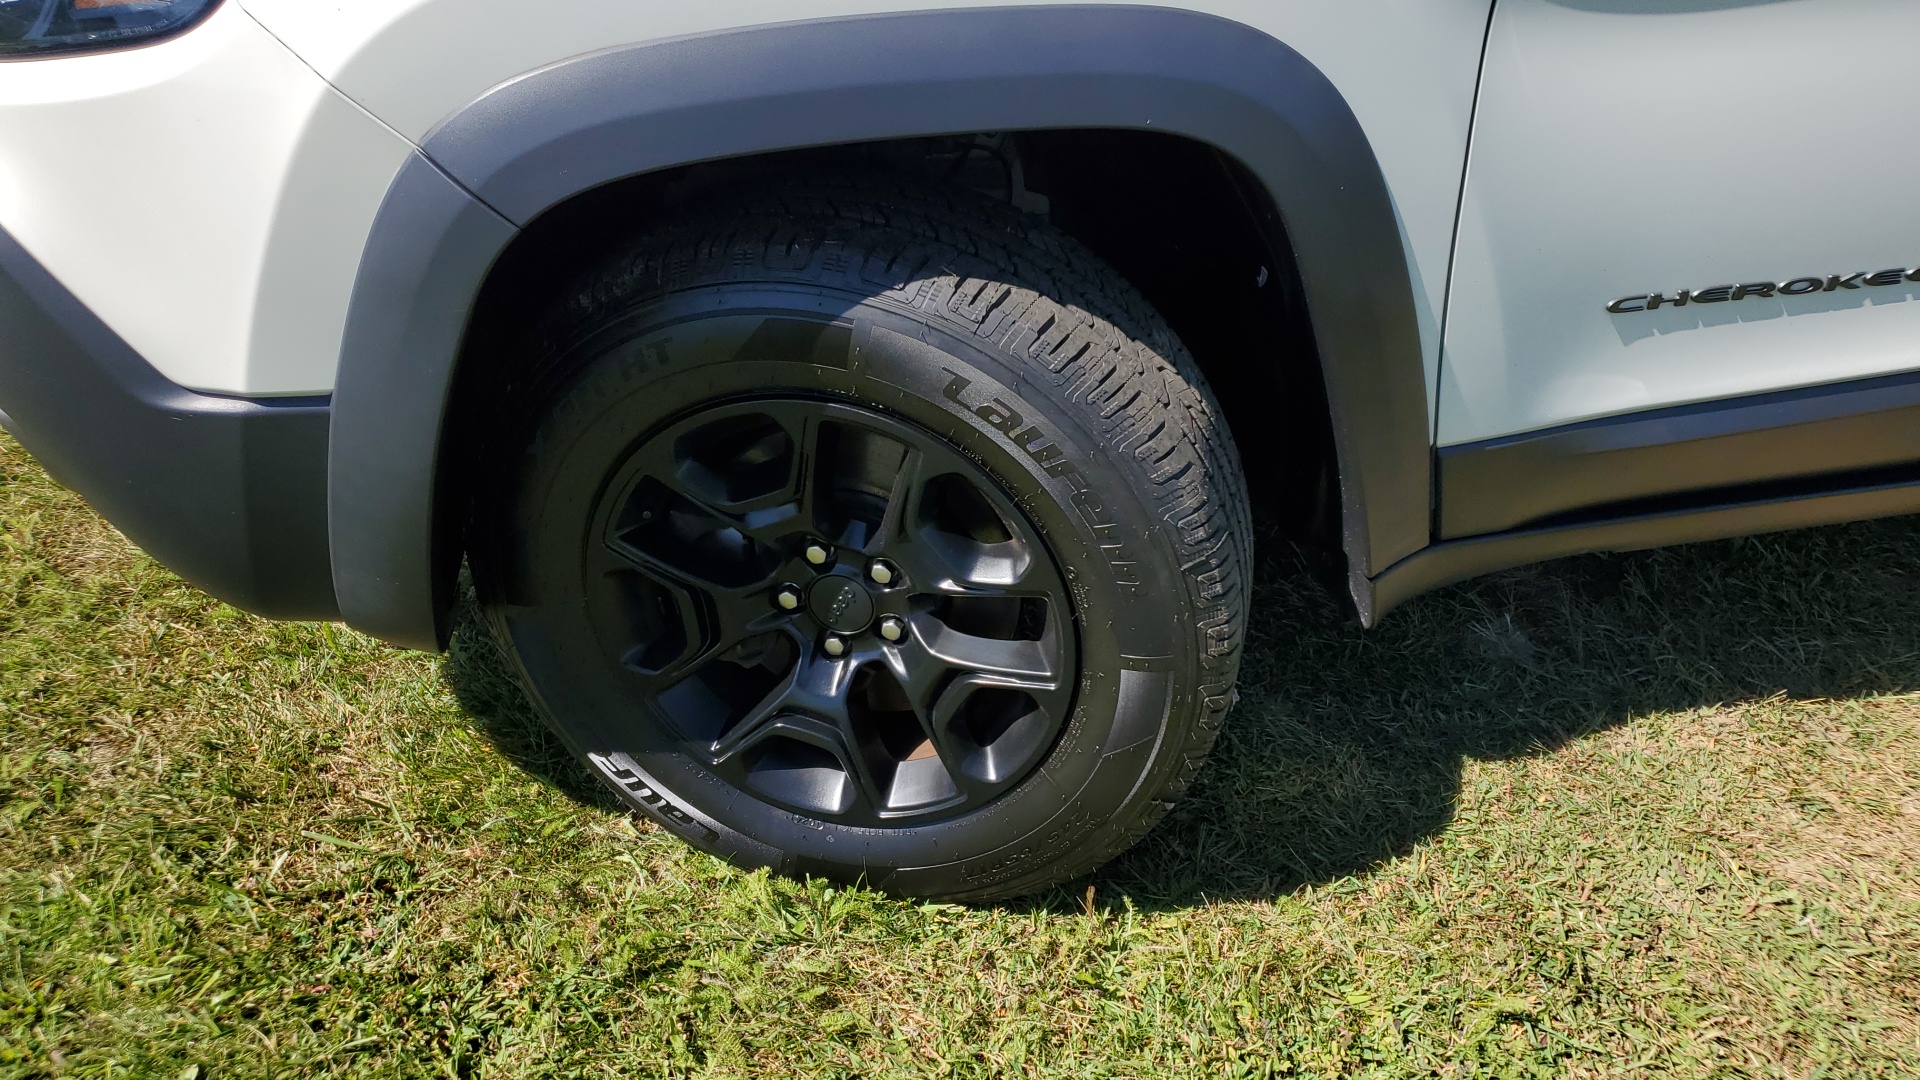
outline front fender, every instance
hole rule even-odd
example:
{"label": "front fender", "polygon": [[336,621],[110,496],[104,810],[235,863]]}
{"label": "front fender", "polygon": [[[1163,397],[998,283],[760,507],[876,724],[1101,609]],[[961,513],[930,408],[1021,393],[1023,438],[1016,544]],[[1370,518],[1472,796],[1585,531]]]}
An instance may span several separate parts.
{"label": "front fender", "polygon": [[1373,575],[1429,543],[1431,472],[1426,385],[1409,260],[1381,168],[1353,112],[1325,75],[1292,48],[1246,25],[1192,12],[1116,6],[1042,6],[899,14],[780,24],[633,45],[566,60],[501,84],[439,124],[401,175],[376,221],[352,304],[334,399],[329,480],[330,538],[337,596],[350,624],[397,643],[431,648],[445,641],[450,561],[436,560],[435,479],[442,417],[472,299],[516,228],[576,194],[612,181],[679,165],[802,147],[965,132],[1073,128],[1145,129],[1195,138],[1239,160],[1266,188],[1292,240],[1332,411],[1342,490],[1344,542],[1364,615]]}

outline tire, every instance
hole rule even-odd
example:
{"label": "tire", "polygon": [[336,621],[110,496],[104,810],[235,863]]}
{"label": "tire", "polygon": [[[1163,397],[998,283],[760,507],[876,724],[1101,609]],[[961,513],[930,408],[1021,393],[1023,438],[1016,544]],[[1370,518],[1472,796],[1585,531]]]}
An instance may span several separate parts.
{"label": "tire", "polygon": [[1245,628],[1252,536],[1237,452],[1193,361],[1158,315],[1117,275],[1065,236],[972,194],[883,177],[808,178],[719,195],[585,276],[536,335],[503,437],[504,483],[482,513],[475,561],[482,603],[538,710],[592,770],[628,803],[689,843],[744,867],[854,881],[900,895],[977,900],[1025,894],[1082,875],[1134,843],[1190,785],[1228,710]]}

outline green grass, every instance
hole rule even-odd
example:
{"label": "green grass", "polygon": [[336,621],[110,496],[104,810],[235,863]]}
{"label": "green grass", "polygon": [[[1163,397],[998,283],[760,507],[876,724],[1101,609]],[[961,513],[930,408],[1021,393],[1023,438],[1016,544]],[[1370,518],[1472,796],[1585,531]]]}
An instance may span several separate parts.
{"label": "green grass", "polygon": [[0,1077],[991,1076],[1920,1076],[1920,521],[1900,520],[1523,569],[1415,601],[1372,634],[1354,629],[1284,547],[1268,545],[1240,703],[1204,782],[1167,823],[1097,878],[1021,903],[960,909],[733,871],[618,811],[533,723],[490,646],[467,622],[448,658],[398,652],[334,626],[268,624],[213,602],[159,569],[0,438]]}

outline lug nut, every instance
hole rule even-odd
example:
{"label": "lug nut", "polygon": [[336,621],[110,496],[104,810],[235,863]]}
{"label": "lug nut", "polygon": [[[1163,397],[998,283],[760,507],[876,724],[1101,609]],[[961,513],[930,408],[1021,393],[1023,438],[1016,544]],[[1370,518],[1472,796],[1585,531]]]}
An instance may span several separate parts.
{"label": "lug nut", "polygon": [[838,657],[843,655],[847,650],[846,640],[834,635],[829,635],[823,639],[823,649],[829,656]]}
{"label": "lug nut", "polygon": [[891,565],[882,560],[874,560],[869,567],[869,575],[872,581],[883,586],[890,585],[896,578],[897,574]]}
{"label": "lug nut", "polygon": [[888,616],[882,619],[879,628],[880,636],[890,642],[899,642],[905,635],[905,622],[897,616]]}
{"label": "lug nut", "polygon": [[796,587],[791,585],[783,585],[775,595],[775,601],[778,607],[786,611],[794,611],[800,607],[802,599],[800,593]]}
{"label": "lug nut", "polygon": [[822,566],[829,562],[832,556],[832,552],[830,548],[819,542],[808,543],[804,551],[804,556],[807,562],[815,566]]}

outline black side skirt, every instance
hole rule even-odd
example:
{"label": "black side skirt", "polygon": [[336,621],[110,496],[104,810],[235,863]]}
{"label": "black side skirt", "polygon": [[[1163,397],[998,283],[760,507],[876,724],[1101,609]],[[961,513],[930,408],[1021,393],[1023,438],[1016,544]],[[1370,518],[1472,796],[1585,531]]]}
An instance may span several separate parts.
{"label": "black side skirt", "polygon": [[1645,412],[1442,449],[1437,454],[1439,497],[1436,543],[1373,578],[1359,608],[1370,626],[1393,607],[1425,591],[1485,573],[1574,554],[1635,549],[1920,512],[1920,374],[1910,373]]}
{"label": "black side skirt", "polygon": [[1634,550],[1920,512],[1920,478],[1889,477],[1885,483],[1870,483],[1868,474],[1855,486],[1832,485],[1818,492],[1640,513],[1589,522],[1520,530],[1436,544],[1404,560],[1371,581],[1370,603],[1361,609],[1362,620],[1370,627],[1393,608],[1427,591],[1487,573],[1582,553]]}
{"label": "black side skirt", "polygon": [[1920,373],[1907,373],[1616,416],[1439,450],[1439,537],[1443,540],[1488,534],[1525,526],[1568,523],[1727,501],[1728,489],[1751,488],[1751,500],[1853,485],[1846,475],[1920,461]]}

